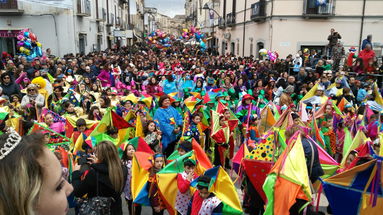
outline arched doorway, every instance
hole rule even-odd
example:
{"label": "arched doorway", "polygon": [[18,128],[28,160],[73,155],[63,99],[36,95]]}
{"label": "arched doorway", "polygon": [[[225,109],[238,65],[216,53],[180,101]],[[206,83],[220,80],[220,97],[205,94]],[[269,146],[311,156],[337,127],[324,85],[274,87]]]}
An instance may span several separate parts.
{"label": "arched doorway", "polygon": [[262,42],[257,42],[257,47],[255,55],[257,58],[261,58],[261,56],[259,54],[259,50],[264,49],[264,43]]}

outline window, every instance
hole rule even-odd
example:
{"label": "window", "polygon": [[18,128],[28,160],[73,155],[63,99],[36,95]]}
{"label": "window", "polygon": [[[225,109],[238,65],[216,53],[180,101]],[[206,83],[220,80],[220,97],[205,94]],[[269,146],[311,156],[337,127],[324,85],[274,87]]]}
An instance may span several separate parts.
{"label": "window", "polygon": [[323,16],[334,15],[334,1],[336,0],[328,0],[321,4],[316,0],[304,0],[304,8],[303,13],[304,15],[313,16]]}
{"label": "window", "polygon": [[0,9],[18,9],[18,7],[17,0],[0,0]]}

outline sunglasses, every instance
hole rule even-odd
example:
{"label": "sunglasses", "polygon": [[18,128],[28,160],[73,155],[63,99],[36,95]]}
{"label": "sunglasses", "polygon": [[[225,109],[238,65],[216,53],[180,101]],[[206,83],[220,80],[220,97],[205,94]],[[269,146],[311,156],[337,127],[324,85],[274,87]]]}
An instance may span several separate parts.
{"label": "sunglasses", "polygon": [[34,89],[28,89],[27,91],[29,92],[34,91],[36,90]]}
{"label": "sunglasses", "polygon": [[2,79],[10,79],[10,77],[5,77]]}

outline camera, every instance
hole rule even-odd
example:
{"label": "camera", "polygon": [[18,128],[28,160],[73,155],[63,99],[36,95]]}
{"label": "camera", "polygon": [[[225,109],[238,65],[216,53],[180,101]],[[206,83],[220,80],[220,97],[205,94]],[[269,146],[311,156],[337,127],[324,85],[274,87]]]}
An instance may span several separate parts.
{"label": "camera", "polygon": [[79,158],[78,159],[78,164],[81,165],[87,164],[88,162],[89,155],[85,154],[83,155]]}

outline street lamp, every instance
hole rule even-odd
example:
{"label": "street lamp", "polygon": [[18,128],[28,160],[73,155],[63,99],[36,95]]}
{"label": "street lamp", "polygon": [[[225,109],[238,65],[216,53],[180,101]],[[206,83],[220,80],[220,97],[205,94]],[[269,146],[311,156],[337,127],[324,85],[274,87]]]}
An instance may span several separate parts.
{"label": "street lamp", "polygon": [[[219,14],[214,8],[210,8],[208,4],[209,3],[205,3],[202,9],[206,10],[210,10],[208,11],[212,10],[215,14],[217,14],[219,20],[223,18],[219,15]],[[216,50],[215,51],[216,46],[215,31],[214,32],[215,25],[213,20],[212,34],[213,40],[213,48],[215,52]]]}

